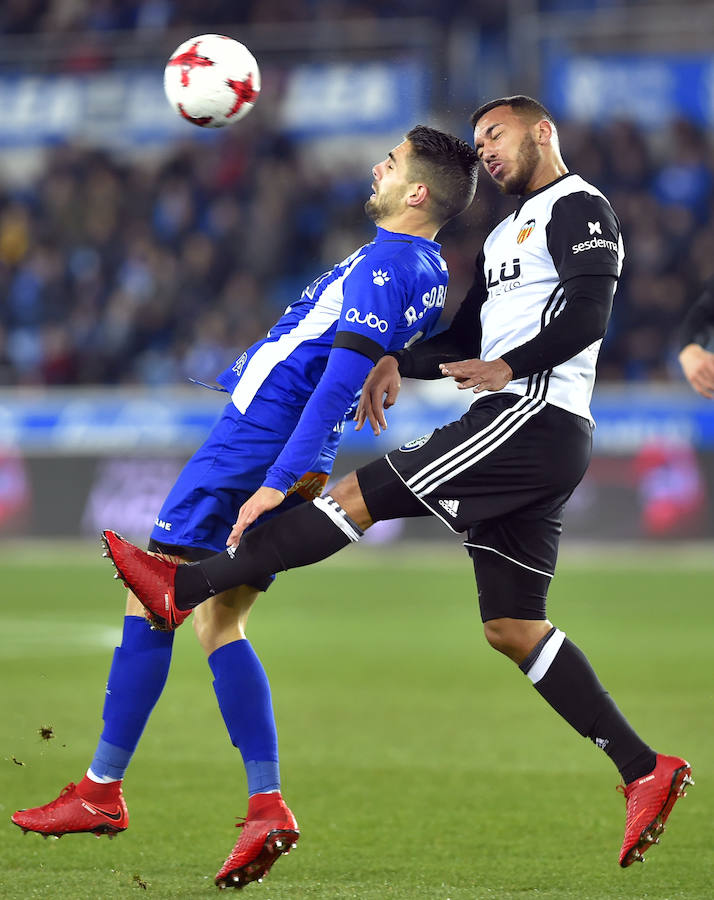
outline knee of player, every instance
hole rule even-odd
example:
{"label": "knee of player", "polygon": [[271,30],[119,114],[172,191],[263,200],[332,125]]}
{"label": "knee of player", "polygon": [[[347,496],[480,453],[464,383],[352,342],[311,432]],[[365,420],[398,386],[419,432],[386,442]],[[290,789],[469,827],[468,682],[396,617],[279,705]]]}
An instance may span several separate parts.
{"label": "knee of player", "polygon": [[209,598],[195,608],[192,618],[193,629],[201,645],[208,654],[223,644],[245,638],[249,614],[260,591],[252,586],[243,585]]}
{"label": "knee of player", "polygon": [[215,614],[215,610],[206,603],[197,606],[191,618],[193,630],[200,644],[208,654],[214,650],[221,631],[220,624]]}
{"label": "knee of player", "polygon": [[213,652],[223,645],[245,637],[244,632],[238,628],[235,621],[230,629],[224,628],[214,614],[204,615],[193,613],[192,624],[196,637],[206,656],[210,656]]}
{"label": "knee of player", "polygon": [[193,630],[200,643],[202,644],[210,632],[210,620],[208,617],[197,614],[194,610],[194,614],[191,617],[191,622]]}
{"label": "knee of player", "polygon": [[484,632],[486,639],[491,647],[515,662],[519,662],[527,656],[528,650],[526,649],[527,641],[519,620],[501,618],[489,620],[484,623]]}
{"label": "knee of player", "polygon": [[495,619],[484,622],[483,626],[486,639],[490,646],[494,649],[509,656],[509,650],[513,648],[511,644],[512,636],[511,631],[506,624],[506,620],[500,619]]}
{"label": "knee of player", "polygon": [[329,492],[332,497],[359,528],[365,530],[372,525],[373,521],[368,511],[356,473],[351,472],[340,480]]}
{"label": "knee of player", "polygon": [[547,619],[522,619],[500,618],[488,620],[484,623],[484,633],[490,645],[516,663],[520,664],[526,659],[535,646],[553,626]]}

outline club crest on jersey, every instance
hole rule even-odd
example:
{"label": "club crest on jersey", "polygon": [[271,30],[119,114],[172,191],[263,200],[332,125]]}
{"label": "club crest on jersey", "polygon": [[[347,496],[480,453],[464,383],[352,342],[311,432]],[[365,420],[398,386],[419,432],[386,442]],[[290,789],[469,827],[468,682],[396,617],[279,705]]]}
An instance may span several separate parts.
{"label": "club crest on jersey", "polygon": [[528,219],[521,228],[517,236],[517,243],[521,244],[530,236],[533,231],[535,227],[535,219]]}
{"label": "club crest on jersey", "polygon": [[433,431],[429,433],[406,443],[400,446],[399,449],[402,452],[410,452],[418,449],[424,445],[430,438],[433,434]]}

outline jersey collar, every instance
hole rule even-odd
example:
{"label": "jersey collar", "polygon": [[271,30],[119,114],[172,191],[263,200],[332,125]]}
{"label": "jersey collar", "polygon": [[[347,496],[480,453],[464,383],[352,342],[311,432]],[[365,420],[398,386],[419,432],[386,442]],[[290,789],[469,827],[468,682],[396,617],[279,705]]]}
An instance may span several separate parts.
{"label": "jersey collar", "polygon": [[520,197],[514,215],[514,220],[518,217],[525,203],[539,194],[548,190],[565,179],[576,173],[566,172],[553,181],[534,191]]}
{"label": "jersey collar", "polygon": [[392,232],[377,225],[377,233],[373,242],[386,241],[402,241],[422,244],[440,251],[441,245],[436,242],[422,237],[411,234]]}

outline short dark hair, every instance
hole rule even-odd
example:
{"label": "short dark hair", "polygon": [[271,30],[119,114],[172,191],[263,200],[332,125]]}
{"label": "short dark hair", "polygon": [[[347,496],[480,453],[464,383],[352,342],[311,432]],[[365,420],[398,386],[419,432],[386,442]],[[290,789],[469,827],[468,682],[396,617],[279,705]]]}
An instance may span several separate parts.
{"label": "short dark hair", "polygon": [[490,101],[482,105],[472,113],[470,120],[473,129],[481,117],[494,108],[501,106],[508,106],[523,118],[527,118],[533,121],[545,119],[555,126],[555,122],[549,111],[539,101],[524,95],[514,95]]}
{"label": "short dark hair", "polygon": [[476,189],[478,166],[478,158],[473,146],[455,136],[424,125],[417,125],[404,136],[411,143],[411,154],[409,160],[409,170],[416,178],[421,179],[428,185],[436,217],[441,225],[465,210],[473,199]]}

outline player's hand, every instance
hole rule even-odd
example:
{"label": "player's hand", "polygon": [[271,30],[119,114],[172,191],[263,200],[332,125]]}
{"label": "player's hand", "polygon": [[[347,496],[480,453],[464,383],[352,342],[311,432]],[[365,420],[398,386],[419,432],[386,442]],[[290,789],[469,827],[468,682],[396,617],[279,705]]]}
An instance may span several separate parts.
{"label": "player's hand", "polygon": [[273,488],[262,486],[240,507],[238,517],[226,542],[227,546],[237,547],[246,528],[253,524],[260,515],[277,507],[284,500],[286,495],[282,492]]}
{"label": "player's hand", "polygon": [[479,393],[483,391],[498,391],[505,387],[513,378],[513,370],[503,359],[499,358],[491,361],[475,359],[440,364],[440,369],[443,375],[453,377],[461,390],[472,388],[474,393]]}
{"label": "player's hand", "polygon": [[679,360],[686,378],[697,393],[709,399],[714,398],[714,353],[709,352],[695,342],[683,348],[679,355]]}
{"label": "player's hand", "polygon": [[372,369],[366,379],[361,393],[355,417],[355,430],[360,431],[368,420],[375,436],[379,435],[381,430],[387,430],[387,424],[384,411],[395,404],[401,387],[401,378],[399,373],[397,360],[391,356],[383,356]]}

